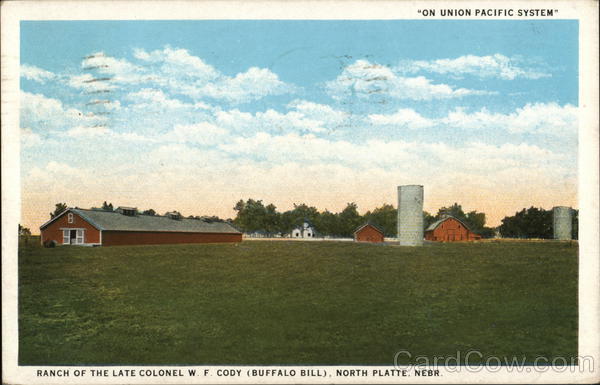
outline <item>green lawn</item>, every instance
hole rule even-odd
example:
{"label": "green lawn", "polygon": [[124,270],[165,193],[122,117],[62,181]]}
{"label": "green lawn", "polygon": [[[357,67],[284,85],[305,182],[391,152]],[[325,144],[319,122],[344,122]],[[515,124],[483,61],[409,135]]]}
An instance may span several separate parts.
{"label": "green lawn", "polygon": [[578,250],[576,244],[553,242],[525,242],[437,244],[416,248],[335,242],[290,242],[248,241],[238,244],[178,245],[92,248],[68,247],[45,249],[30,244],[21,248],[19,259],[19,361],[21,365],[66,364],[374,364],[392,365],[395,352],[408,349],[413,355],[448,356],[475,349],[488,356],[548,357],[571,357],[577,355],[577,286]]}

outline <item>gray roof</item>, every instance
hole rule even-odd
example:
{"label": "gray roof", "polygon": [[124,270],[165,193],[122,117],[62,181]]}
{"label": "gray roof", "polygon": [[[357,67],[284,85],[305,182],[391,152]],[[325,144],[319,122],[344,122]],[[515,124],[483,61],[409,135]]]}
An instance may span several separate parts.
{"label": "gray roof", "polygon": [[429,225],[425,231],[430,231],[434,230],[443,222],[449,219],[453,219],[458,221],[459,222],[466,228],[470,230],[469,226],[467,226],[464,222],[453,216],[449,215],[448,216],[441,218]]}
{"label": "gray roof", "polygon": [[370,226],[372,227],[382,234],[384,234],[384,232],[379,226],[369,222],[366,223],[358,227],[353,233],[354,234],[355,234],[364,228],[368,226]]}
{"label": "gray roof", "polygon": [[225,222],[214,222],[210,223],[200,219],[190,219],[186,218],[176,219],[172,219],[166,216],[156,216],[138,214],[133,216],[125,215],[118,212],[72,208],[66,211],[72,211],[100,230],[113,231],[148,231],[171,232],[219,233],[241,233],[230,224]]}

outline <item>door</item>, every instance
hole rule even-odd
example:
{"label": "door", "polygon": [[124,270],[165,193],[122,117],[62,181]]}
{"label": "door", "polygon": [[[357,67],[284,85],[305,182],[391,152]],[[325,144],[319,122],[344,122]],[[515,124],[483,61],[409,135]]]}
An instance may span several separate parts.
{"label": "door", "polygon": [[448,241],[452,242],[453,241],[455,240],[455,231],[452,229],[448,229],[447,232]]}
{"label": "door", "polygon": [[63,229],[63,244],[70,245],[80,244],[84,244],[84,243],[85,235],[84,237],[85,232],[84,229]]}

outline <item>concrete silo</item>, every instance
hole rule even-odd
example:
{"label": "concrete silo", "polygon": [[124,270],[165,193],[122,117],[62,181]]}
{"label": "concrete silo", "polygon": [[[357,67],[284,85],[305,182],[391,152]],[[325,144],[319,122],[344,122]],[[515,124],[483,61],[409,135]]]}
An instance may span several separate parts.
{"label": "concrete silo", "polygon": [[553,208],[553,229],[554,239],[559,240],[572,240],[572,208],[563,206],[558,206]]}
{"label": "concrete silo", "polygon": [[423,220],[423,204],[424,192],[422,185],[406,185],[398,187],[398,238],[401,246],[422,246],[424,237]]}

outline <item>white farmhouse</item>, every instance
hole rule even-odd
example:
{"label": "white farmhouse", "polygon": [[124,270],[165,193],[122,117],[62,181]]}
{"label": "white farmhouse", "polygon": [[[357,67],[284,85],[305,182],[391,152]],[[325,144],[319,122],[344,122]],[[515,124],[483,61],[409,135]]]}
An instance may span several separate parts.
{"label": "white farmhouse", "polygon": [[292,238],[313,238],[315,235],[315,231],[313,226],[308,221],[304,221],[302,225],[297,227],[292,230],[291,235]]}

